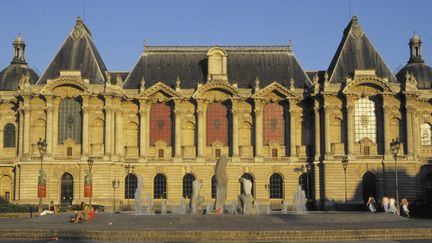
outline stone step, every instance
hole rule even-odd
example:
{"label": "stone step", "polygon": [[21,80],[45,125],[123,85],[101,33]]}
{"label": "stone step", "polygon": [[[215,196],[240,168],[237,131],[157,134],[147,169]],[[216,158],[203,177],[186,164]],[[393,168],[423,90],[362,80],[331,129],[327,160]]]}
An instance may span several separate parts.
{"label": "stone step", "polygon": [[175,241],[188,242],[291,242],[309,241],[314,242],[320,241],[351,240],[389,240],[432,239],[432,228],[396,228],[394,229],[354,229],[340,230],[336,229],[322,230],[291,230],[269,231],[231,231],[227,230],[201,231],[169,231],[147,230],[143,231],[95,230],[64,230],[34,229],[0,229],[0,240],[45,240],[55,238],[63,240],[84,240],[137,241],[160,242],[171,242]]}

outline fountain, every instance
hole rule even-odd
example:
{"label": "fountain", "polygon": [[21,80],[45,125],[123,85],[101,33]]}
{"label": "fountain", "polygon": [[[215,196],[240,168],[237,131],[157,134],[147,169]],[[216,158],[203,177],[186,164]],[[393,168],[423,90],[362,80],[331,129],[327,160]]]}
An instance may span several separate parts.
{"label": "fountain", "polygon": [[255,201],[254,205],[255,203],[255,212],[257,215],[260,214],[260,206],[258,201]]}
{"label": "fountain", "polygon": [[185,199],[183,196],[180,201],[180,205],[179,212],[180,215],[186,215],[187,213],[187,206],[185,200]]}
{"label": "fountain", "polygon": [[298,188],[295,194],[294,193],[293,202],[294,212],[297,214],[306,214],[307,210],[306,206],[307,200],[306,196],[305,195],[305,191],[303,190],[301,185],[298,185]]}
{"label": "fountain", "polygon": [[211,208],[212,208],[210,204],[207,204],[206,207],[206,214],[209,214],[211,212]]}
{"label": "fountain", "polygon": [[135,191],[134,197],[135,199],[135,214],[140,215],[142,214],[142,201],[141,199],[143,179],[142,176],[138,176],[137,187],[137,188]]}
{"label": "fountain", "polygon": [[284,199],[282,206],[282,214],[287,214],[288,212],[288,204]]}
{"label": "fountain", "polygon": [[161,213],[162,215],[166,215],[167,214],[167,210],[166,199],[163,199],[162,202],[161,209]]}
{"label": "fountain", "polygon": [[268,205],[266,207],[266,214],[271,214],[271,207],[272,206]]}
{"label": "fountain", "polygon": [[232,200],[229,207],[228,208],[228,212],[231,214],[236,214],[237,210],[237,205],[235,200]]}
{"label": "fountain", "polygon": [[151,194],[149,193],[147,193],[147,209],[146,214],[149,215],[153,215],[152,202]]}

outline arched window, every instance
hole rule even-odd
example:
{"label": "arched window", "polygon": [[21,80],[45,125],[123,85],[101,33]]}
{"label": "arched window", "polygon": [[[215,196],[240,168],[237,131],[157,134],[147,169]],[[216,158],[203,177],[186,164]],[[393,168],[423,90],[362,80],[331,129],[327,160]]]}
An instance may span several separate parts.
{"label": "arched window", "polygon": [[275,103],[269,103],[264,108],[264,144],[267,145],[271,141],[275,141],[279,142],[282,146],[284,143],[285,127],[285,123],[283,107],[282,105]]}
{"label": "arched window", "polygon": [[167,197],[167,181],[166,177],[162,174],[157,174],[154,178],[154,198],[157,199],[166,199]]}
{"label": "arched window", "polygon": [[211,197],[212,199],[216,198],[216,179],[214,174],[211,178]]}
{"label": "arched window", "polygon": [[16,129],[14,125],[10,123],[9,123],[4,126],[4,132],[3,143],[5,148],[15,148],[16,146]]}
{"label": "arched window", "polygon": [[423,123],[421,126],[421,135],[420,142],[421,140],[421,145],[432,145],[432,126],[428,123]]}
{"label": "arched window", "polygon": [[60,104],[59,109],[58,132],[58,143],[63,144],[65,139],[73,139],[76,143],[80,144],[82,136],[82,121],[81,104],[74,99],[64,99]]}
{"label": "arched window", "polygon": [[137,188],[137,178],[135,175],[130,173],[130,174],[127,175],[125,179],[125,199],[134,199],[135,195],[135,192]]}
{"label": "arched window", "polygon": [[207,124],[206,122],[207,131],[206,129],[207,145],[210,146],[214,141],[219,141],[226,145],[228,144],[228,114],[227,107],[221,103],[211,103],[207,109]]}
{"label": "arched window", "polygon": [[374,142],[376,142],[376,120],[375,107],[375,103],[368,98],[361,98],[356,102],[355,107],[355,141],[358,142],[364,138],[368,138]]}
{"label": "arched window", "polygon": [[306,173],[302,173],[299,178],[299,183],[304,191],[305,191],[306,197],[307,199],[311,199],[312,193],[311,195],[312,189],[311,176]]}
{"label": "arched window", "polygon": [[270,198],[273,199],[280,199],[284,198],[283,185],[283,180],[282,176],[276,173],[275,173],[270,177],[269,184]]}
{"label": "arched window", "polygon": [[[255,184],[253,176],[249,173],[245,173],[240,177],[246,179],[250,181],[251,181],[252,185],[251,193],[255,198]],[[240,193],[243,193],[243,188],[241,182],[240,185]]]}
{"label": "arched window", "polygon": [[192,194],[192,184],[195,179],[194,174],[193,176],[190,172],[183,177],[183,197],[186,198],[191,198]]}

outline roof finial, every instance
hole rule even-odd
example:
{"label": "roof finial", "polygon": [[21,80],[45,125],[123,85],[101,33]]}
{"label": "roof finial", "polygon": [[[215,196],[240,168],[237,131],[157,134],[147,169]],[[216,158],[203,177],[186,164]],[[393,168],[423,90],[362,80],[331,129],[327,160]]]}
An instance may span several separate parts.
{"label": "roof finial", "polygon": [[147,41],[148,40],[144,39],[143,47],[143,51],[144,53],[147,46]]}
{"label": "roof finial", "polygon": [[18,35],[12,43],[14,50],[13,60],[12,60],[11,64],[20,64],[25,65],[27,64],[25,60],[25,48],[26,46],[23,38],[20,32]]}
{"label": "roof finial", "polygon": [[145,88],[145,81],[144,77],[142,77],[140,83],[140,93],[144,92]]}
{"label": "roof finial", "polygon": [[293,43],[291,39],[289,39],[288,46],[288,51],[291,52],[292,52],[292,47]]}
{"label": "roof finial", "polygon": [[410,37],[409,45],[410,47],[410,58],[408,62],[409,63],[413,63],[415,62],[419,63],[423,63],[424,61],[422,58],[422,51],[421,46],[422,42],[420,38],[416,33],[415,30],[411,39]]}
{"label": "roof finial", "polygon": [[294,79],[295,78],[291,77],[290,82],[290,89],[293,90],[294,88]]}
{"label": "roof finial", "polygon": [[255,85],[255,91],[257,91],[261,88],[259,86],[260,82],[259,78],[260,77],[256,76]]}
{"label": "roof finial", "polygon": [[180,90],[180,85],[181,81],[179,77],[180,76],[177,76],[176,81],[176,89],[177,91]]}

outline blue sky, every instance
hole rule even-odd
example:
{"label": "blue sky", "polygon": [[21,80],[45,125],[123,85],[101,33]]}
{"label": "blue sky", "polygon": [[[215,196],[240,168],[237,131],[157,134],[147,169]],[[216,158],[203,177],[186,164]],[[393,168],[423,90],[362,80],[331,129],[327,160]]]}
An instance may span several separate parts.
{"label": "blue sky", "polygon": [[0,70],[8,65],[12,57],[12,40],[21,32],[27,44],[26,57],[28,64],[40,72],[44,71],[73,27],[77,16],[83,16],[83,5],[85,5],[85,22],[90,29],[97,47],[109,70],[131,70],[142,51],[144,39],[151,45],[285,45],[292,39],[294,52],[305,70],[322,70],[327,68],[341,39],[343,30],[350,20],[350,14],[359,16],[359,21],[367,35],[391,69],[395,71],[408,61],[408,41],[415,30],[423,40],[423,56],[428,64],[432,64],[432,1],[423,0],[351,0],[349,5],[349,0],[248,0],[192,0],[176,1],[162,0],[158,1],[130,0],[38,0],[4,0],[2,4],[2,10],[0,16]]}

